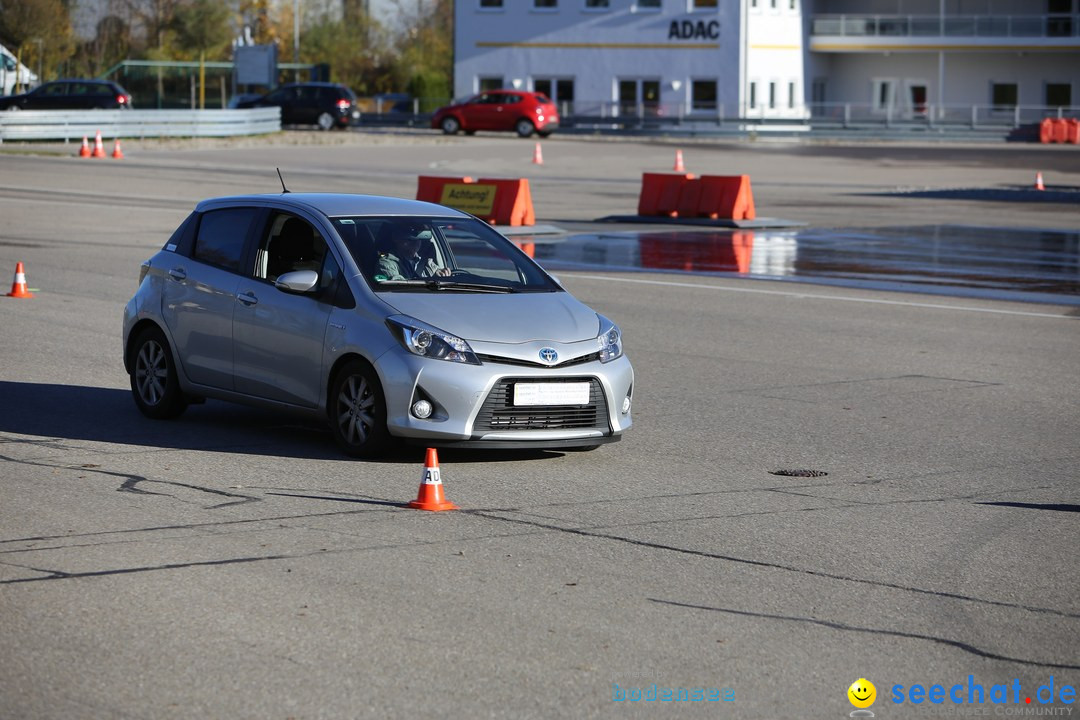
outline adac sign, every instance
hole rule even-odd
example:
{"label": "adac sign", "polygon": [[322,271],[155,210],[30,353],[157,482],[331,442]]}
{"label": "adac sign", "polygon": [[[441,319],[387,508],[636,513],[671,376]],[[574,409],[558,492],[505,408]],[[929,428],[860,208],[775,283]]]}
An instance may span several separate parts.
{"label": "adac sign", "polygon": [[718,20],[680,20],[673,20],[669,25],[668,40],[718,40],[720,36],[720,24]]}

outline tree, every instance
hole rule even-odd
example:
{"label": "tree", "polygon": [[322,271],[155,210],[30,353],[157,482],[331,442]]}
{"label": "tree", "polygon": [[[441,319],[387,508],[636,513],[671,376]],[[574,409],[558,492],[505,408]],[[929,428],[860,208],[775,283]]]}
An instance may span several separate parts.
{"label": "tree", "polygon": [[418,0],[414,11],[404,7],[404,0],[396,0],[401,20],[401,25],[397,45],[401,49],[395,65],[395,73],[398,86],[408,88],[410,93],[422,99],[422,110],[429,110],[442,104],[452,96],[453,56],[453,0],[428,0],[426,4]]}
{"label": "tree", "polygon": [[177,8],[174,18],[178,44],[183,49],[197,52],[200,63],[199,80],[199,109],[205,109],[205,62],[207,54],[215,55],[227,48],[231,39],[231,34],[228,22],[230,13],[227,7],[213,0],[190,0]]}
{"label": "tree", "polygon": [[61,66],[76,50],[67,4],[57,0],[0,0],[0,39],[15,52],[21,54],[24,64],[33,69],[42,70],[40,80],[57,78]]}

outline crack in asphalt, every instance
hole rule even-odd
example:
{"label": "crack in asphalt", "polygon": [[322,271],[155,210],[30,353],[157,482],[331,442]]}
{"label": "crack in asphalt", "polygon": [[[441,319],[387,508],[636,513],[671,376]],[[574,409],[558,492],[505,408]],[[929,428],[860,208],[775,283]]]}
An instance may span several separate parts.
{"label": "crack in asphalt", "polygon": [[677,607],[723,613],[754,618],[795,622],[816,625],[836,630],[927,641],[951,647],[979,657],[1042,668],[1073,670],[1080,670],[1080,665],[1044,662],[1008,656],[984,650],[965,642],[925,634],[875,628],[861,627],[807,617],[781,615],[692,604],[654,598],[647,598],[652,602]]}

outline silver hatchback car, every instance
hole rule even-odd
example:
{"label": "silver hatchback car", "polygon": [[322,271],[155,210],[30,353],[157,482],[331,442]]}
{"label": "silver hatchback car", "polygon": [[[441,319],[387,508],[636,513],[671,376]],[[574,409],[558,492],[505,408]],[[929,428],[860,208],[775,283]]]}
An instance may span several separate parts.
{"label": "silver hatchback car", "polygon": [[123,352],[135,403],[147,417],[177,417],[190,402],[211,398],[305,412],[325,419],[342,450],[356,457],[378,456],[396,440],[439,447],[528,448],[591,447],[618,440],[631,425],[633,373],[618,326],[575,299],[523,251],[483,221],[444,206],[407,200],[361,195],[285,193],[208,199],[200,203],[157,254],[142,264],[138,289],[123,311]]}

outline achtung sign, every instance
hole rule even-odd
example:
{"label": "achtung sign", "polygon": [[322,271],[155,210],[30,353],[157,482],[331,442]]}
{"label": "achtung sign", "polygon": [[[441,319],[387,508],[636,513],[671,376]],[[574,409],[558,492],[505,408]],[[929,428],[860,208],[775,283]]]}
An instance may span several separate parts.
{"label": "achtung sign", "polygon": [[494,204],[497,186],[493,185],[473,183],[465,184],[451,183],[443,187],[440,203],[444,205],[476,215],[483,216],[490,215]]}

